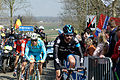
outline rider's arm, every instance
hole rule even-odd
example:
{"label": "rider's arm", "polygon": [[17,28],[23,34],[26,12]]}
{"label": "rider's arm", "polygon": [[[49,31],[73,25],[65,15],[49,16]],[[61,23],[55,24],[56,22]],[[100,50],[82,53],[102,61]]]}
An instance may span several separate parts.
{"label": "rider's arm", "polygon": [[79,41],[78,42],[77,38],[75,38],[76,44],[75,42],[76,46],[75,44],[76,50],[76,52],[79,56],[80,55],[81,58],[83,58],[83,55],[81,47]]}
{"label": "rider's arm", "polygon": [[81,47],[79,41],[78,42],[77,38],[75,38],[76,43],[75,47],[76,45],[76,52],[79,56],[80,54],[81,60],[80,62],[82,66],[83,62],[83,55]]}
{"label": "rider's arm", "polygon": [[25,41],[23,39],[21,46],[21,55],[24,56],[25,45]]}
{"label": "rider's arm", "polygon": [[41,60],[45,60],[47,55],[46,53],[46,49],[43,41],[42,40],[38,40],[41,42],[39,43],[41,46],[41,51],[43,54],[43,59]]}
{"label": "rider's arm", "polygon": [[58,50],[60,42],[60,39],[58,38],[56,38],[54,45],[54,57],[55,61],[59,64],[60,63],[58,57]]}
{"label": "rider's arm", "polygon": [[13,51],[16,52],[17,42],[16,41],[14,42]]}
{"label": "rider's arm", "polygon": [[26,59],[30,61],[30,58],[28,57],[29,51],[29,45],[31,44],[27,43],[26,46],[25,51],[25,55]]}

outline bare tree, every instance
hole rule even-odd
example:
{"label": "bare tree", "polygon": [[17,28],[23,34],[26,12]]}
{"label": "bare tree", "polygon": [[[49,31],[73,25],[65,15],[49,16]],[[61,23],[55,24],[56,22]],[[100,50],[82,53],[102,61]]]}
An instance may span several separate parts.
{"label": "bare tree", "polygon": [[10,12],[9,11],[10,17],[10,25],[13,26],[13,16],[16,11],[19,10],[26,8],[29,6],[28,3],[28,1],[26,0],[3,0],[4,4],[9,10]]}
{"label": "bare tree", "polygon": [[77,29],[81,30],[82,31],[86,26],[86,15],[96,15],[97,17],[97,22],[98,22],[100,14],[102,13],[109,16],[118,17],[120,16],[120,7],[119,3],[120,5],[120,0],[114,0],[114,2],[110,5],[107,7],[105,6],[101,0],[62,0],[60,1],[64,4],[63,8],[64,12],[62,13],[61,18],[65,25],[67,23],[72,23],[72,26],[73,24],[76,28]]}

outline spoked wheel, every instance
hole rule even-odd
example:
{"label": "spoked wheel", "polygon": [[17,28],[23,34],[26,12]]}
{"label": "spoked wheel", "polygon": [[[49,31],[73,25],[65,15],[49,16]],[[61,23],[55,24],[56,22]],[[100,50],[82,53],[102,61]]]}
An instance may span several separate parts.
{"label": "spoked wheel", "polygon": [[20,64],[18,64],[17,71],[17,80],[20,80],[21,71]]}
{"label": "spoked wheel", "polygon": [[29,69],[27,69],[24,75],[24,80],[29,80]]}
{"label": "spoked wheel", "polygon": [[34,71],[33,78],[32,80],[41,80],[40,76],[39,71]]}

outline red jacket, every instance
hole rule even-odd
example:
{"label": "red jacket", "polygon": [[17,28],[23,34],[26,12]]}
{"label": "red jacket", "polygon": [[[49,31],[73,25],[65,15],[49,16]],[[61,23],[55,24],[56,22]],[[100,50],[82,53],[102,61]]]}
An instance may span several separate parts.
{"label": "red jacket", "polygon": [[116,44],[114,48],[114,53],[111,58],[112,58],[112,60],[116,61],[120,56],[120,39]]}
{"label": "red jacket", "polygon": [[21,52],[21,43],[23,43],[19,40],[18,40],[14,42],[14,48],[16,48],[16,52],[19,53]]}
{"label": "red jacket", "polygon": [[22,40],[21,49],[21,55],[24,56],[24,55],[26,44],[28,41],[28,39],[24,39]]}

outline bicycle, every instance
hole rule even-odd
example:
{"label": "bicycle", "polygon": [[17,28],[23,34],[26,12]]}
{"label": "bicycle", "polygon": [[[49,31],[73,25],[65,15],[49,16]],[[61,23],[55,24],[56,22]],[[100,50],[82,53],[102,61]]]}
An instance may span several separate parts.
{"label": "bicycle", "polygon": [[[35,61],[34,64],[33,75],[32,76],[32,80],[41,80],[41,79],[38,67],[40,65],[38,64],[42,62],[39,61]],[[26,68],[25,66],[25,74],[28,78],[29,79],[29,69],[30,65],[29,67],[30,61],[26,60],[28,61]],[[35,59],[36,60],[36,56],[35,57],[34,55]],[[27,80],[27,78],[25,79],[26,80]],[[27,71],[28,71],[28,72],[27,73]]]}
{"label": "bicycle", "polygon": [[[38,63],[42,63],[40,62],[35,62],[37,61],[33,62],[36,63],[34,65],[33,76],[32,80],[41,80],[39,71],[38,67]],[[27,64],[25,68],[24,79],[25,80],[29,80],[29,71],[30,65],[30,61],[26,60],[27,62]]]}

